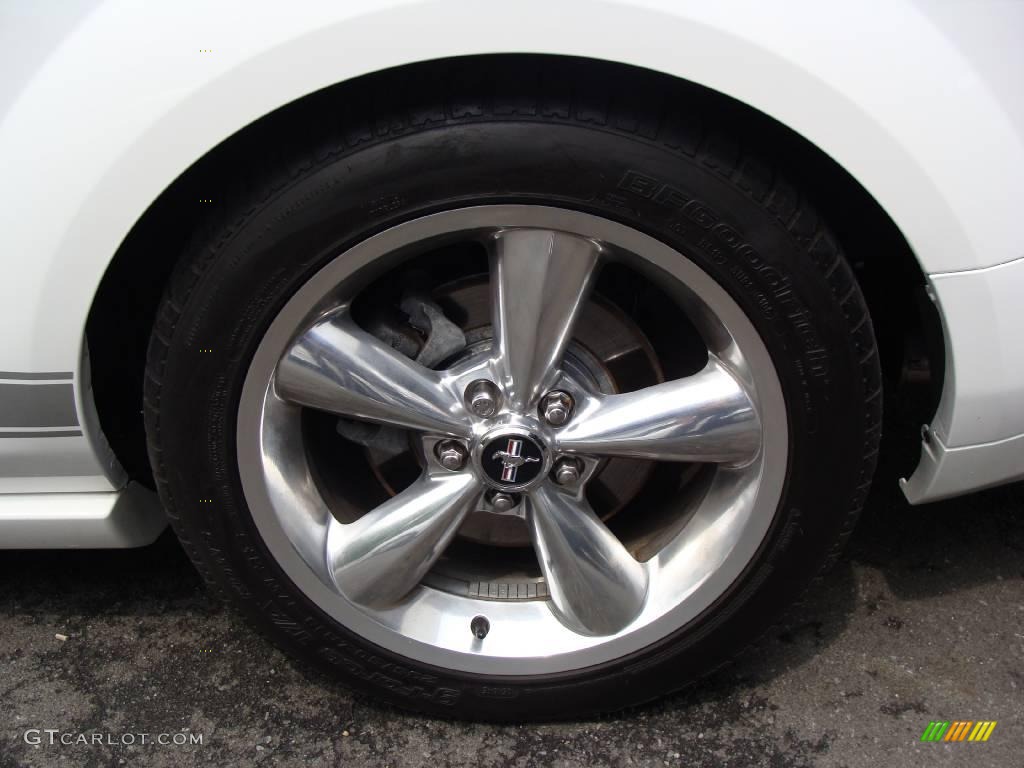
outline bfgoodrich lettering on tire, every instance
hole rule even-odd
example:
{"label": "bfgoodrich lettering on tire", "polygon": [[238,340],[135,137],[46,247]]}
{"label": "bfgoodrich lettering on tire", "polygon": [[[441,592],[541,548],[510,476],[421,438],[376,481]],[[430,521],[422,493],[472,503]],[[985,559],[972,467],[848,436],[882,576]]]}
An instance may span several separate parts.
{"label": "bfgoodrich lettering on tire", "polygon": [[[297,141],[240,186],[234,204],[213,219],[182,257],[159,312],[149,351],[145,405],[150,454],[161,495],[185,547],[209,582],[282,646],[354,687],[404,707],[471,718],[526,720],[574,716],[636,704],[682,686],[737,654],[764,631],[838,552],[867,493],[879,437],[880,379],[870,319],[847,263],[821,220],[779,172],[678,110],[621,113],[577,94],[555,110],[484,80],[435,97],[420,93],[416,111],[385,99],[314,141]],[[365,120],[387,130],[360,131]]]}

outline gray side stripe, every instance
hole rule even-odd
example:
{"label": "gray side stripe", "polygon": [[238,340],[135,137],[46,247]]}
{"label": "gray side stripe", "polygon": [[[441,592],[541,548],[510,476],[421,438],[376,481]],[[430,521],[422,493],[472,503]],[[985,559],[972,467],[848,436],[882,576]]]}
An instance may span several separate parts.
{"label": "gray side stripe", "polygon": [[49,380],[69,380],[73,379],[73,372],[40,372],[36,373],[24,372],[10,372],[0,371],[0,379],[15,380],[32,380],[36,381]]}
{"label": "gray side stripe", "polygon": [[79,430],[60,430],[58,431],[30,431],[0,432],[0,439],[9,438],[41,438],[64,437],[73,437],[82,436],[83,433]]}
{"label": "gray side stripe", "polygon": [[36,428],[41,427],[75,427],[79,425],[75,404],[73,384],[69,383],[39,384],[22,384],[0,383],[0,427]]}

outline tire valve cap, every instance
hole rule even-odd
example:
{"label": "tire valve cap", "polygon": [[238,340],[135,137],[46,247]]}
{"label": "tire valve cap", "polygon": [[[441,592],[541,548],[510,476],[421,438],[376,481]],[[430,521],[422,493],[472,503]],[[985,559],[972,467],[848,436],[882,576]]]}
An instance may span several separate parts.
{"label": "tire valve cap", "polygon": [[472,633],[477,639],[482,640],[489,634],[490,626],[489,621],[485,616],[479,615],[472,619],[470,627]]}

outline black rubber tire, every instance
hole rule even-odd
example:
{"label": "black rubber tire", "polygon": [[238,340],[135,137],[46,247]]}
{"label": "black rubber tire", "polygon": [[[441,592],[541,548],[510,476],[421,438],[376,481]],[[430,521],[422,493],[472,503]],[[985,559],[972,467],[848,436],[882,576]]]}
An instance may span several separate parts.
{"label": "black rubber tire", "polygon": [[[354,89],[346,93],[344,118],[324,114],[320,135],[278,144],[278,156],[219,196],[218,209],[178,264],[158,313],[149,349],[145,391],[145,416],[151,462],[163,503],[185,548],[207,581],[280,645],[359,690],[406,708],[461,718],[522,721],[573,717],[635,705],[681,687],[721,665],[756,640],[835,558],[850,533],[869,489],[880,437],[881,381],[871,320],[853,275],[834,238],[805,199],[772,165],[750,153],[689,108],[686,96],[656,82],[615,82],[586,70],[555,68],[511,79],[503,71],[482,68],[473,82],[447,82],[443,93],[429,85]],[[689,255],[735,298],[759,331],[777,367],[789,411],[790,463],[783,497],[773,524],[754,561],[721,599],[690,625],[627,658],[570,673],[515,678],[472,675],[429,667],[374,646],[326,616],[291,583],[267,551],[245,506],[234,454],[237,405],[248,362],[277,309],[326,261],[371,234],[428,212],[486,202],[537,202],[589,212],[631,225]]]}

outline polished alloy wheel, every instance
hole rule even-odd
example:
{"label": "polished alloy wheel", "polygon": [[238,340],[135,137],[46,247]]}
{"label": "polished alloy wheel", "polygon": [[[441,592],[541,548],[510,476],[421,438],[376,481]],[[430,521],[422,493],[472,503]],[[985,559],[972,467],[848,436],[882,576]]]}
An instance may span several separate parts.
{"label": "polished alloy wheel", "polygon": [[[382,646],[446,668],[514,675],[570,670],[628,654],[671,632],[700,614],[736,579],[762,541],[779,500],[787,459],[786,409],[772,363],[757,333],[732,299],[684,256],[634,229],[586,214],[542,206],[477,206],[435,214],[394,227],[339,255],[303,286],[278,314],[253,359],[243,390],[238,421],[239,468],[247,500],[268,548],[294,581],[324,611]],[[488,254],[491,311],[485,341],[430,369],[359,325],[354,315],[362,289],[405,260],[452,242],[471,242]],[[705,363],[695,373],[631,391],[605,391],[580,361],[588,354],[573,341],[602,267],[611,263],[638,272],[678,303],[706,345]],[[308,409],[401,431],[410,440],[420,464],[419,476],[402,490],[355,519],[341,521],[318,486],[301,424]],[[654,548],[618,538],[590,505],[587,486],[611,457],[705,467],[701,492],[679,507]],[[540,568],[538,579],[506,583],[496,596],[470,588],[480,579],[448,579],[440,589],[431,575],[471,513],[521,518]],[[483,637],[472,627],[482,616],[489,628]]]}

